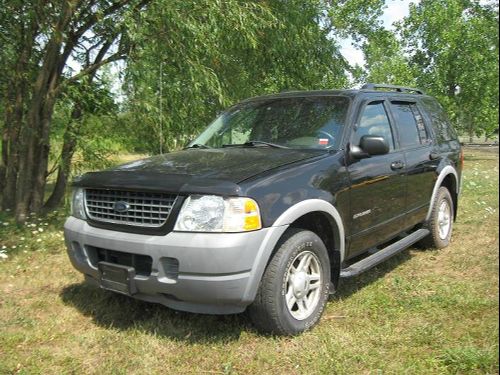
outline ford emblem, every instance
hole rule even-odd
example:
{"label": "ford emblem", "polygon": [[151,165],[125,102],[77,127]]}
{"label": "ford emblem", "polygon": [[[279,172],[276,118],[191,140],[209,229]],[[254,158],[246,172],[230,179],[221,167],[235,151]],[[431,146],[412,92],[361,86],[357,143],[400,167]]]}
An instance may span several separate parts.
{"label": "ford emblem", "polygon": [[127,202],[121,201],[116,201],[113,206],[113,210],[118,213],[124,213],[128,211],[130,207],[130,206]]}

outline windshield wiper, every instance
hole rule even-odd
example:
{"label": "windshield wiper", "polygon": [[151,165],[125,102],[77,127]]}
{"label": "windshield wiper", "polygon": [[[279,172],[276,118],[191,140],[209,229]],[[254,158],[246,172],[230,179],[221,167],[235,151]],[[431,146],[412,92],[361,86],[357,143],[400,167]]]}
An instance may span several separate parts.
{"label": "windshield wiper", "polygon": [[260,145],[276,148],[278,148],[287,149],[288,147],[281,145],[264,141],[252,140],[253,141],[248,141],[242,144],[228,144],[221,146],[224,147],[256,147]]}
{"label": "windshield wiper", "polygon": [[208,149],[212,148],[212,147],[202,144],[197,144],[199,143],[195,144],[194,144],[185,148],[186,149],[196,148],[201,149]]}

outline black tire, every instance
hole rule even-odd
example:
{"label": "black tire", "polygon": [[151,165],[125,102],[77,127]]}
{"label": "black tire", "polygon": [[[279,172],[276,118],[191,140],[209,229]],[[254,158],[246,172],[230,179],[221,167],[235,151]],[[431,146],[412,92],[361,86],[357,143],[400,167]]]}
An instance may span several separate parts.
{"label": "black tire", "polygon": [[[318,322],[322,314],[329,296],[330,276],[330,263],[327,249],[321,239],[314,232],[292,228],[288,230],[277,245],[277,250],[268,265],[263,275],[255,301],[250,305],[248,310],[250,318],[257,329],[262,332],[283,335],[295,335],[311,328]],[[287,306],[286,297],[287,285],[290,294],[294,294],[290,302],[295,296],[294,282],[290,281],[289,275],[289,269],[306,257],[311,259],[308,264],[314,264],[307,269],[311,270],[314,265],[317,270],[321,270],[321,277],[315,290],[309,291],[312,282],[308,281],[301,285],[307,285],[303,290],[303,295],[307,299],[314,300],[307,311],[312,311],[309,316],[299,320],[291,314],[298,314],[298,311],[291,311]],[[298,302],[295,309],[299,310]],[[304,272],[301,277],[308,274]],[[297,296],[297,301],[302,301],[304,298],[299,300]]]}
{"label": "black tire", "polygon": [[[433,206],[430,218],[426,225],[431,234],[419,242],[420,246],[427,248],[432,248],[441,249],[447,247],[450,243],[453,230],[454,210],[455,210],[453,200],[449,191],[446,187],[440,187],[433,202]],[[447,235],[443,236],[440,230],[439,212],[443,202],[449,206],[450,210],[449,229]]]}

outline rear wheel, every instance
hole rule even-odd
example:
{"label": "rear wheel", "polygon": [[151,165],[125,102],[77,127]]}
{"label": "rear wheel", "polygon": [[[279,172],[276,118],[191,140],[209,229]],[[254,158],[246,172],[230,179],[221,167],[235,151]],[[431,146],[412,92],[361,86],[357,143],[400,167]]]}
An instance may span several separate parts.
{"label": "rear wheel", "polygon": [[440,187],[434,201],[430,219],[428,223],[428,228],[431,232],[430,235],[421,241],[421,245],[427,248],[433,247],[439,249],[447,247],[450,242],[453,230],[454,210],[454,204],[449,190],[445,187]]}
{"label": "rear wheel", "polygon": [[281,241],[263,276],[256,299],[249,309],[250,317],[257,328],[264,332],[286,335],[293,335],[304,331],[315,325],[319,320],[323,311],[329,295],[330,267],[327,249],[321,239],[314,233],[306,230],[290,229]]}

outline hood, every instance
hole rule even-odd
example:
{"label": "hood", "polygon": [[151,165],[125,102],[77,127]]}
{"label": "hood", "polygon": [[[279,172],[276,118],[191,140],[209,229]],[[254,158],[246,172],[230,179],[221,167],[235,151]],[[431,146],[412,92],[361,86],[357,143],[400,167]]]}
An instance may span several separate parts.
{"label": "hood", "polygon": [[102,188],[125,188],[135,190],[167,191],[174,192],[223,194],[238,195],[239,190],[238,183],[268,170],[326,154],[323,150],[303,150],[283,149],[264,147],[230,147],[218,149],[190,149],[166,154],[132,162],[101,172],[91,172],[74,181],[74,186]]}

